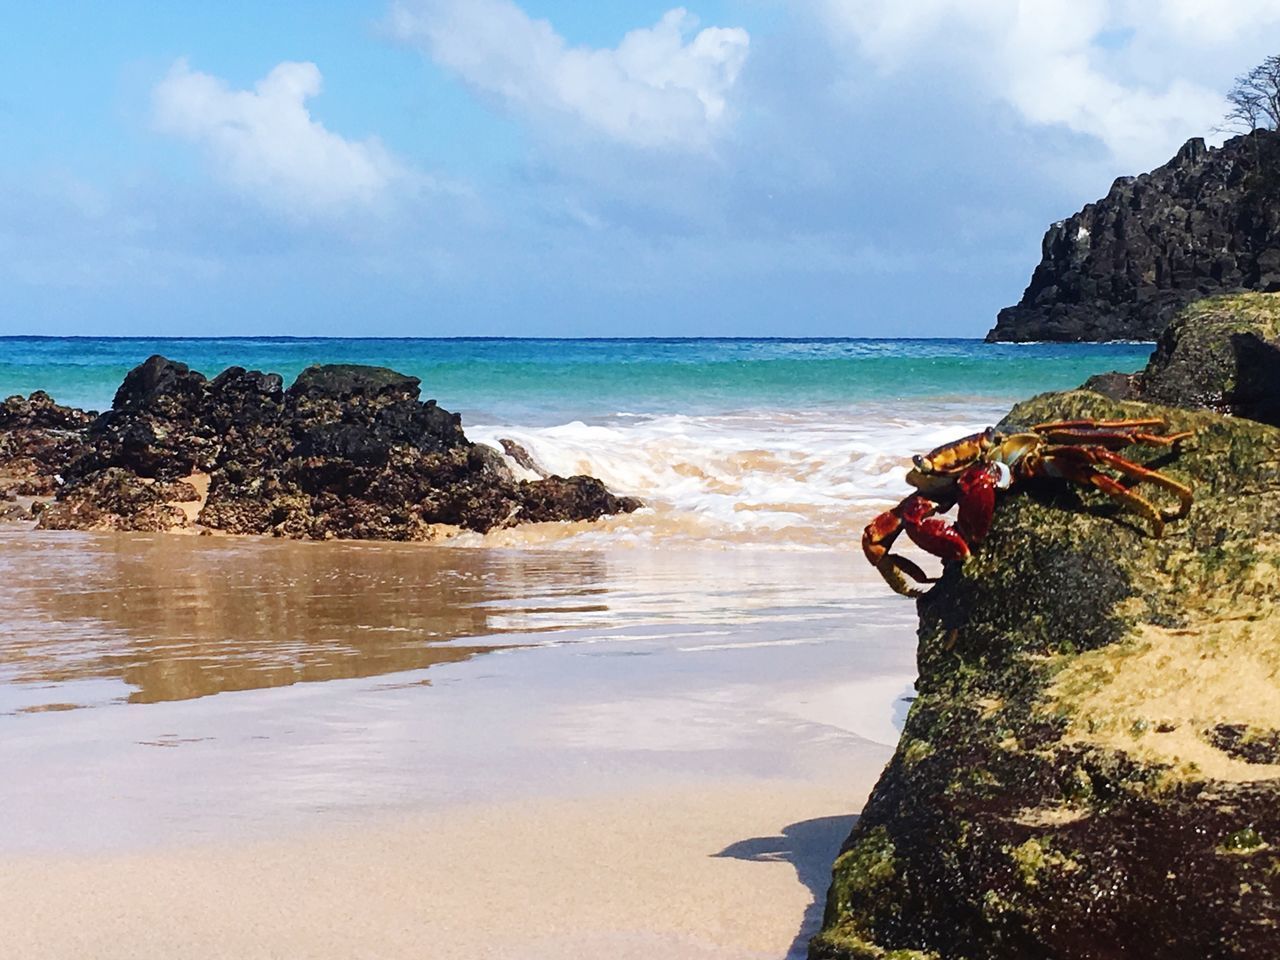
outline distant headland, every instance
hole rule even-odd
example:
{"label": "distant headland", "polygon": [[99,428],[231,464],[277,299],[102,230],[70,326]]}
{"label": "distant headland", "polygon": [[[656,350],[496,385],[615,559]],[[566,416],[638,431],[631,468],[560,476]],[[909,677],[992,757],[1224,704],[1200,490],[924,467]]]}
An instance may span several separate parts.
{"label": "distant headland", "polygon": [[1019,304],[1001,310],[987,342],[1157,340],[1179,308],[1202,297],[1228,293],[1280,290],[1280,132],[1261,128],[1228,140],[1219,148],[1208,148],[1202,138],[1190,139],[1167,164],[1140,176],[1118,178],[1105,197],[1049,227],[1042,244],[1043,255]]}

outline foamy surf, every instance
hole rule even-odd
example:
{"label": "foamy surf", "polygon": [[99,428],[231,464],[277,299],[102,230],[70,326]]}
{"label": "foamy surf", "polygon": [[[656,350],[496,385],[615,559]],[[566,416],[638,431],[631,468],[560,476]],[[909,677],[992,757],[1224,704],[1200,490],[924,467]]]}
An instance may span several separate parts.
{"label": "foamy surf", "polygon": [[[504,546],[574,544],[629,545],[767,546],[773,549],[807,549],[846,546],[872,515],[908,493],[905,477],[912,455],[990,425],[1004,412],[999,408],[964,408],[947,406],[946,416],[931,420],[907,414],[887,416],[883,407],[814,411],[765,411],[710,415],[618,415],[595,425],[579,421],[548,427],[474,425],[467,427],[469,437],[503,452],[503,439],[519,444],[544,472],[566,476],[585,474],[599,478],[615,492],[641,497],[648,506],[635,514],[578,524],[541,524],[499,531],[484,538],[461,538],[460,542]],[[529,480],[539,475],[503,453],[516,475]]]}

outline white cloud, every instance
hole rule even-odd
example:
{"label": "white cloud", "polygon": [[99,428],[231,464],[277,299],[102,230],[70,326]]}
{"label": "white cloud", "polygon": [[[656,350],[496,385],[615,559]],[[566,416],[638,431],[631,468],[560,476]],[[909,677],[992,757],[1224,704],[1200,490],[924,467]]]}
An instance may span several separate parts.
{"label": "white cloud", "polygon": [[321,93],[322,79],[319,69],[310,62],[281,62],[251,90],[233,90],[220,78],[193,70],[180,59],[153,90],[153,114],[158,130],[203,146],[220,178],[268,205],[298,217],[329,215],[369,206],[380,200],[391,184],[409,174],[375,138],[354,142],[330,131],[311,117],[305,101]]}
{"label": "white cloud", "polygon": [[1242,40],[1269,24],[1280,23],[1280,0],[1236,0],[1231,4],[1207,4],[1200,0],[1171,0],[1157,4],[1136,0],[958,0],[823,0],[827,20],[839,33],[853,40],[864,57],[884,73],[927,70],[934,62],[949,73],[974,82],[983,97],[1008,103],[1030,124],[1058,126],[1100,139],[1118,162],[1137,170],[1164,161],[1189,136],[1208,133],[1224,114],[1224,104],[1213,48],[1234,45],[1237,57]]}
{"label": "white cloud", "polygon": [[704,150],[728,120],[728,99],[748,54],[749,36],[744,29],[711,27],[697,31],[698,20],[680,7],[667,12],[654,27],[632,30],[615,49],[572,47],[544,20],[534,20],[509,0],[403,0],[392,7],[391,27],[398,38],[419,47],[424,53],[480,91],[498,98],[509,108],[539,121],[570,118],[586,129],[631,146],[677,150]]}
{"label": "white cloud", "polygon": [[1131,22],[1148,22],[1157,29],[1165,29],[1201,45],[1234,41],[1247,31],[1253,33],[1280,22],[1280,2],[1276,0],[1232,0],[1220,3],[1211,3],[1204,0],[1162,0],[1155,9],[1149,0],[1125,0],[1123,16]]}

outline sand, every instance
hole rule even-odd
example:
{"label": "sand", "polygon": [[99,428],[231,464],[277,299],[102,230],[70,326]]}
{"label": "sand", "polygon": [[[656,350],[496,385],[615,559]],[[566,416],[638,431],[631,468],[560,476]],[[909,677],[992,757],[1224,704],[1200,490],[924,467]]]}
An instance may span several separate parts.
{"label": "sand", "polygon": [[915,671],[912,605],[888,593],[858,556],[776,552],[522,551],[235,541],[220,538],[0,532],[0,847],[0,958],[577,958],[800,958],[820,918],[833,858],[896,743]]}
{"label": "sand", "polygon": [[268,842],[206,844],[141,853],[8,859],[0,870],[0,920],[5,956],[103,958],[387,958],[666,958],[670,960],[801,957],[818,920],[832,860],[878,770],[873,765],[862,771],[856,797],[831,786],[780,781],[745,781],[681,790],[496,804],[326,830]]}

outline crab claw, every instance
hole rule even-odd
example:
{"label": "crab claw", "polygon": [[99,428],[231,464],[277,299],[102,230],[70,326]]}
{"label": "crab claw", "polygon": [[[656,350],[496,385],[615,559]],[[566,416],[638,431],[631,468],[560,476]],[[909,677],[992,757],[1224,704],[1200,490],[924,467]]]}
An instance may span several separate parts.
{"label": "crab claw", "polygon": [[935,515],[939,505],[922,496],[916,495],[903,502],[900,509],[904,528],[909,538],[924,550],[947,561],[962,560],[971,554],[966,538],[950,523]]}
{"label": "crab claw", "polygon": [[976,545],[984,540],[990,529],[994,511],[996,489],[1008,489],[1012,479],[1009,467],[1003,463],[994,462],[974,465],[962,474],[956,483],[960,491],[957,527],[960,533],[969,544]]}

